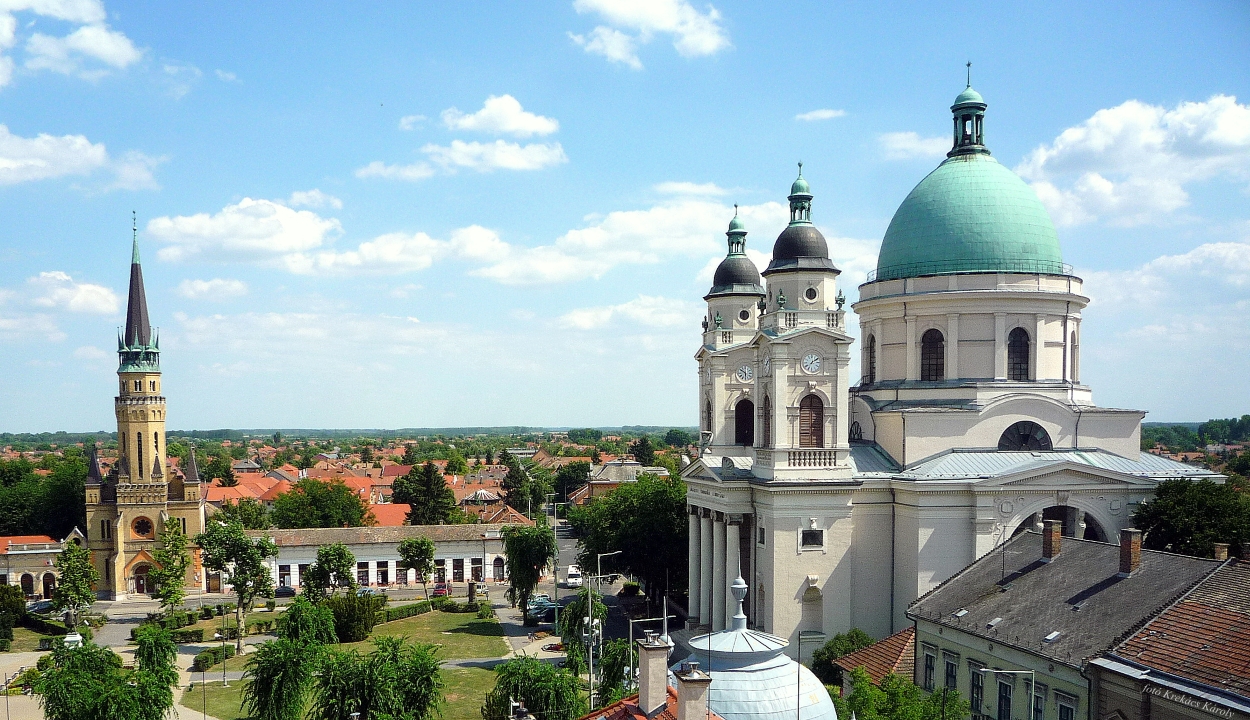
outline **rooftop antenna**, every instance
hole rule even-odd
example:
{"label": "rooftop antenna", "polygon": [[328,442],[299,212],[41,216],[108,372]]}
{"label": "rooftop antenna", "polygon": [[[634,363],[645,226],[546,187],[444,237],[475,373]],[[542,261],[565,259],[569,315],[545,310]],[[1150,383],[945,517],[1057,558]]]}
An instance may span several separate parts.
{"label": "rooftop antenna", "polygon": [[970,77],[970,73],[971,63],[969,60],[966,64],[967,70],[967,80],[966,87],[971,87]]}

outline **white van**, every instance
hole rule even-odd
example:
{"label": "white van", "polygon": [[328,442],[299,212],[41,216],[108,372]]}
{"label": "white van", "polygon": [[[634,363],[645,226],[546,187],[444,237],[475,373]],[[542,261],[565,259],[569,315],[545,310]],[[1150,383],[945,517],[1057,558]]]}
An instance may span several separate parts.
{"label": "white van", "polygon": [[569,565],[566,572],[566,586],[570,588],[578,588],[582,587],[583,583],[582,573],[577,565]]}

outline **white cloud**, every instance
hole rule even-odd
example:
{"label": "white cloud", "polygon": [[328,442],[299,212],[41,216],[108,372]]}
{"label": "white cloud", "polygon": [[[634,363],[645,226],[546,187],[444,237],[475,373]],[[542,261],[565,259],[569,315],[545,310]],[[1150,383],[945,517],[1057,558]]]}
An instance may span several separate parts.
{"label": "white cloud", "polygon": [[93,67],[85,67],[84,59],[91,59],[115,69],[123,69],[139,61],[144,54],[123,33],[109,29],[105,24],[82,26],[65,37],[56,37],[34,32],[27,41],[25,67],[34,70],[45,69],[64,74],[75,74],[87,79],[94,79],[105,75],[108,71]]}
{"label": "white cloud", "polygon": [[112,356],[106,351],[94,346],[80,346],[73,351],[73,356],[79,359],[96,362],[112,360]]}
{"label": "white cloud", "polygon": [[698,303],[655,296],[640,295],[633,300],[616,305],[576,309],[565,314],[558,319],[560,327],[579,330],[595,330],[606,326],[614,319],[622,319],[642,326],[660,328],[671,328],[685,325],[696,327],[703,308]]}
{"label": "white cloud", "polygon": [[472,114],[466,114],[453,107],[443,111],[441,117],[447,128],[454,130],[462,130],[484,132],[495,134],[504,134],[525,138],[535,135],[545,136],[555,132],[560,128],[557,120],[525,111],[519,101],[509,94],[501,96],[491,96],[487,98],[482,109]]}
{"label": "white cloud", "polygon": [[795,121],[801,121],[808,122],[826,120],[842,117],[846,115],[846,111],[839,109],[819,109],[795,115]]}
{"label": "white cloud", "polygon": [[[670,36],[678,53],[685,57],[710,56],[731,46],[724,28],[720,25],[721,15],[711,4],[702,14],[685,0],[574,0],[574,8],[579,14],[598,13],[611,27],[597,26],[588,38],[570,33],[570,37],[588,52],[602,55],[610,60],[623,63],[640,70],[641,64],[636,55],[636,45],[649,43],[656,34]],[[619,27],[637,33],[632,36],[622,32]]]}
{"label": "white cloud", "polygon": [[435,174],[434,168],[424,162],[407,165],[388,165],[380,161],[374,161],[355,171],[355,176],[362,179],[375,177],[413,181],[421,180],[430,177]]}
{"label": "white cloud", "polygon": [[1217,95],[1204,102],[1184,102],[1171,109],[1131,100],[1113,108],[1102,109],[1081,124],[1064,130],[1051,144],[1037,147],[1014,170],[1031,183],[1059,225],[1071,225],[1102,220],[1115,225],[1136,225],[1159,221],[1190,202],[1184,186],[1222,176],[1243,181],[1250,176],[1250,106],[1238,104],[1233,96]]}
{"label": "white cloud", "polygon": [[729,191],[711,182],[701,184],[684,181],[670,181],[657,184],[653,188],[656,192],[667,195],[690,196],[706,196],[713,197],[727,195]]}
{"label": "white cloud", "polygon": [[120,301],[117,295],[109,288],[99,285],[75,282],[71,276],[61,271],[44,272],[27,280],[30,290],[29,302],[35,306],[79,313],[110,315],[118,313],[120,308]]}
{"label": "white cloud", "polygon": [[637,42],[635,38],[615,29],[602,26],[597,26],[587,35],[568,33],[569,38],[588,53],[601,55],[610,61],[624,64],[635,70],[640,70],[644,67],[637,55]]}
{"label": "white cloud", "polygon": [[238,78],[236,74],[232,72],[216,69],[214,72],[219,79],[224,82],[236,82]]}
{"label": "white cloud", "polygon": [[193,65],[173,62],[167,62],[162,67],[165,81],[169,89],[170,95],[176,100],[186,96],[203,75],[201,70]]}
{"label": "white cloud", "polygon": [[944,156],[949,150],[951,146],[950,138],[936,137],[925,138],[912,131],[885,133],[881,134],[878,138],[879,143],[884,151],[886,159],[895,160],[921,158],[936,158]]}
{"label": "white cloud", "polygon": [[399,122],[399,129],[406,131],[412,131],[426,119],[425,115],[416,115],[408,115],[401,118]]}
{"label": "white cloud", "polygon": [[162,260],[181,261],[203,257],[208,260],[277,262],[288,261],[304,252],[320,248],[328,238],[343,232],[337,219],[327,219],[307,210],[295,210],[275,201],[245,198],[213,215],[202,213],[196,215],[154,218],[147,224],[147,232],[165,244],[157,254]]}
{"label": "white cloud", "polygon": [[67,334],[60,330],[51,316],[42,313],[36,314],[10,313],[0,310],[0,338],[9,341],[17,341],[37,339],[43,339],[54,342],[64,340]]}
{"label": "white cloud", "polygon": [[116,180],[110,187],[131,189],[156,186],[151,170],[163,159],[152,158],[133,151],[125,154],[119,159],[112,159],[103,143],[92,143],[83,135],[56,136],[41,134],[33,138],[26,138],[12,134],[5,125],[0,124],[0,186],[67,176],[89,176],[98,171],[113,171]]}
{"label": "white cloud", "polygon": [[446,168],[465,167],[481,172],[490,172],[497,169],[514,170],[536,170],[567,162],[568,159],[559,143],[534,143],[523,145],[497,140],[492,143],[468,142],[453,140],[449,146],[427,144],[422,149],[433,161]]}
{"label": "white cloud", "polygon": [[341,209],[344,205],[339,198],[316,189],[306,191],[296,191],[291,194],[287,204],[292,207],[307,207],[314,208],[331,207],[335,209]]}
{"label": "white cloud", "polygon": [[242,296],[248,294],[248,285],[242,281],[233,279],[214,278],[209,280],[189,279],[183,280],[178,287],[179,294],[185,298],[198,300],[198,299],[221,300]]}
{"label": "white cloud", "polygon": [[394,288],[388,293],[391,297],[399,299],[406,299],[410,297],[419,290],[423,289],[423,285],[412,283],[408,283]]}

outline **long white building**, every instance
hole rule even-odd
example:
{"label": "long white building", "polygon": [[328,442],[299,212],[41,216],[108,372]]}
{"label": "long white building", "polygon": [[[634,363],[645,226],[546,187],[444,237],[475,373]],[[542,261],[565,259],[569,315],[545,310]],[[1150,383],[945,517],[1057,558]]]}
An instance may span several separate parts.
{"label": "long white building", "polygon": [[825,238],[811,221],[813,194],[801,171],[789,194],[791,221],[777,239],[763,277],[745,254],[746,230],[736,216],[728,229],[729,254],[716,271],[698,353],[700,412],[705,450],[682,474],[689,486],[691,622],[716,630],[726,628],[735,606],[725,589],[740,570],[750,587],[745,607],[753,627],[794,640],[799,631],[841,632],[857,626],[880,639],[909,624],[904,614],[910,602],[1025,528],[1040,527],[1042,518],[1063,520],[1063,534],[1114,543],[1136,508],[1163,478],[1211,476],[1209,472],[1140,452],[1141,411],[1098,407],[1080,373],[1081,313],[1088,303],[1080,280],[1064,262],[1052,222],[1032,189],[992,157],[983,141],[986,104],[969,86],[952,107],[954,136],[949,157],[907,196],[891,221],[881,247],[877,268],[859,288],[860,378],[847,376],[853,340],[846,330],[843,296]]}

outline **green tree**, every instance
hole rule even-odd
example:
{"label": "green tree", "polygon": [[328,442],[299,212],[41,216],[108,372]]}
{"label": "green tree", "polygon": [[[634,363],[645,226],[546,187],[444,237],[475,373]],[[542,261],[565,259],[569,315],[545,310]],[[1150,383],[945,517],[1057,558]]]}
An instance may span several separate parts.
{"label": "green tree", "polygon": [[302,720],[322,649],[320,645],[310,645],[283,638],[262,643],[249,658],[245,666],[242,706],[253,720]]}
{"label": "green tree", "polygon": [[227,524],[210,523],[207,531],[196,536],[194,542],[203,549],[203,564],[207,569],[220,572],[227,576],[232,591],[236,596],[236,621],[239,629],[236,648],[238,654],[242,654],[245,629],[243,618],[245,608],[250,606],[257,597],[273,597],[272,577],[265,560],[278,554],[277,547],[268,536],[250,538],[240,523],[232,522]]}
{"label": "green tree", "polygon": [[94,586],[101,580],[99,574],[92,564],[89,551],[83,546],[71,541],[55,559],[55,565],[61,574],[53,593],[52,604],[55,609],[68,612],[67,627],[77,628],[80,614],[96,601]]}
{"label": "green tree", "polygon": [[264,504],[253,498],[241,498],[236,501],[224,501],[221,506],[213,515],[214,519],[224,523],[237,522],[249,530],[264,530],[270,527],[269,511]]}
{"label": "green tree", "polygon": [[845,697],[831,696],[839,717],[854,717],[865,720],[953,720],[970,716],[968,702],[962,699],[957,691],[944,689],[925,695],[910,679],[891,673],[884,677],[879,686],[874,686],[863,667],[852,671],[850,679],[851,690]]}
{"label": "green tree", "polygon": [[494,688],[488,692],[481,710],[483,720],[508,720],[512,715],[510,702],[514,700],[522,703],[530,714],[543,720],[573,720],[588,712],[585,696],[580,679],[567,670],[556,668],[550,664],[532,657],[520,657],[500,664],[495,668],[496,680]]}
{"label": "green tree", "polygon": [[401,464],[405,465],[414,466],[419,463],[418,447],[416,443],[410,443],[405,445]]}
{"label": "green tree", "polygon": [[356,652],[329,651],[320,666],[310,717],[314,720],[350,720],[352,713],[359,713],[359,720],[427,720],[439,715],[444,704],[445,682],[441,674],[434,646],[410,643],[404,638],[385,636],[373,639],[375,650],[366,656]]}
{"label": "green tree", "polygon": [[503,536],[509,581],[513,592],[518,599],[524,613],[528,617],[528,601],[541,576],[542,571],[554,560],[557,554],[556,536],[550,527],[543,525],[529,526],[506,526],[503,530]]}
{"label": "green tree", "polygon": [[445,524],[453,519],[456,508],[454,493],[447,485],[442,472],[434,463],[428,462],[423,466],[415,466],[406,474],[396,479],[392,486],[392,501],[401,504],[408,504],[410,508],[405,521],[410,525],[428,525]]}
{"label": "green tree", "polygon": [[448,454],[447,463],[445,470],[447,474],[458,475],[463,475],[467,473],[468,469],[465,458],[461,452],[453,447]]}
{"label": "green tree", "polygon": [[587,586],[579,590],[575,598],[560,609],[557,621],[557,630],[566,649],[566,665],[575,675],[580,675],[587,670],[586,649],[582,635],[583,625],[588,613],[588,603],[593,603],[591,611],[593,618],[606,622],[608,608],[602,601],[600,595]]}
{"label": "green tree", "polygon": [[237,482],[233,472],[231,459],[228,455],[220,454],[212,457],[204,466],[201,472],[201,478],[210,482],[215,479],[219,481],[220,485],[225,487],[236,486]]}
{"label": "green tree", "polygon": [[1233,555],[1243,557],[1250,548],[1250,495],[1238,492],[1228,484],[1218,484],[1206,479],[1195,482],[1184,479],[1169,479],[1159,484],[1152,499],[1140,505],[1133,517],[1134,525],[1145,533],[1143,543],[1146,548],[1212,558],[1215,542],[1229,543]]}
{"label": "green tree", "polygon": [[60,645],[53,650],[50,664],[36,687],[46,720],[162,720],[173,707],[173,686],[177,681],[177,673],[172,664],[171,642],[167,632],[157,626],[136,635],[139,645],[136,651],[137,668],[133,671],[123,670],[121,657],[110,650],[88,642],[73,649]]}
{"label": "green tree", "polygon": [[300,596],[294,599],[278,619],[276,633],[279,637],[298,644],[306,645],[310,644],[325,645],[337,643],[333,613],[327,607],[310,602],[306,597]]}
{"label": "green tree", "polygon": [[357,585],[356,576],[356,558],[343,542],[318,547],[316,560],[310,565],[302,580],[307,589],[321,595],[327,590],[332,594],[340,588],[354,589]]}
{"label": "green tree", "polygon": [[329,479],[305,478],[300,480],[287,492],[279,494],[274,500],[271,520],[278,528],[311,528],[354,527],[375,524],[366,504],[357,492],[345,485],[343,481],[337,478]]}
{"label": "green tree", "polygon": [[156,587],[153,593],[167,612],[180,607],[185,599],[185,590],[186,574],[191,562],[187,548],[188,540],[179,523],[172,517],[165,525],[161,534],[161,545],[154,553],[155,566],[149,571],[149,579]]}
{"label": "green tree", "polygon": [[531,509],[533,501],[530,476],[521,465],[520,461],[509,453],[503,452],[502,457],[503,463],[507,466],[508,471],[501,484],[508,505],[521,512],[526,512]]}
{"label": "green tree", "polygon": [[597,656],[596,669],[597,678],[595,690],[597,707],[603,707],[624,697],[625,696],[627,675],[631,668],[631,655],[628,639],[611,639],[604,642],[601,649],[601,655]]}
{"label": "green tree", "polygon": [[674,428],[667,431],[664,437],[664,442],[671,447],[684,448],[694,444],[696,440],[694,436],[689,432],[678,428]]}
{"label": "green tree", "polygon": [[568,431],[568,437],[570,441],[580,444],[592,444],[598,441],[602,438],[602,431],[595,429],[584,428],[582,429],[572,429]]}
{"label": "green tree", "polygon": [[426,600],[429,601],[428,589],[426,585],[426,578],[434,572],[434,564],[435,548],[433,541],[426,537],[410,537],[401,541],[398,547],[401,565],[405,572],[410,569],[415,571],[418,579],[422,585]]}
{"label": "green tree", "polygon": [[866,633],[856,627],[847,632],[835,635],[813,653],[810,669],[825,685],[842,685],[842,670],[835,665],[834,661],[844,656],[873,644],[874,640]]}
{"label": "green tree", "polygon": [[559,500],[566,501],[569,493],[586,484],[591,471],[591,465],[583,461],[576,461],[558,469],[554,478],[554,490]]}
{"label": "green tree", "polygon": [[639,439],[630,445],[630,452],[638,462],[644,466],[654,466],[655,452],[651,438],[646,435],[642,435]]}
{"label": "green tree", "polygon": [[679,586],[687,575],[687,543],[688,527],[685,483],[676,477],[661,478],[648,474],[640,474],[636,483],[624,483],[614,490],[580,508],[570,508],[569,519],[575,533],[581,536],[579,562],[584,567],[592,567],[597,554],[620,550],[621,554],[615,558],[613,567],[639,577],[652,600],[657,600],[668,583]]}

